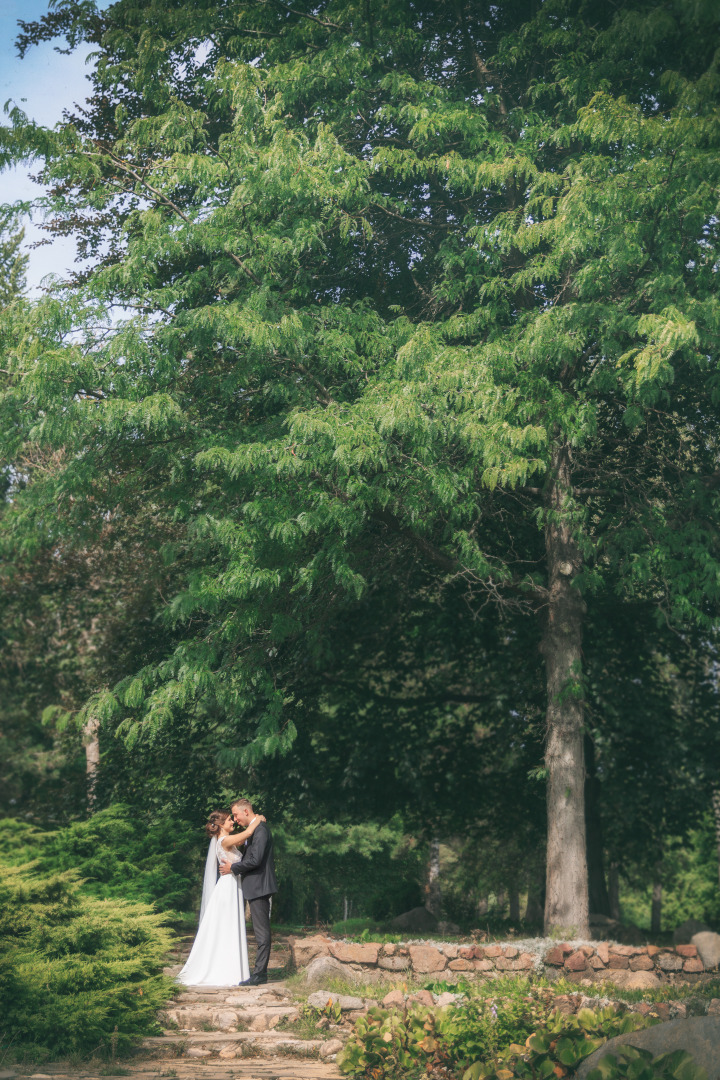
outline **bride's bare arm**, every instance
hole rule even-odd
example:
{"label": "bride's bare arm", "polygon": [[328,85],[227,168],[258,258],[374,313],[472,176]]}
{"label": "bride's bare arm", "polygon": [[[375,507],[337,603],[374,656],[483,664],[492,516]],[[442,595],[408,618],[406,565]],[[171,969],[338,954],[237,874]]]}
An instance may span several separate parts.
{"label": "bride's bare arm", "polygon": [[251,836],[259,824],[266,821],[265,815],[257,815],[253,820],[246,830],[241,833],[228,836],[223,838],[221,842],[223,848],[227,850],[233,847],[243,843]]}

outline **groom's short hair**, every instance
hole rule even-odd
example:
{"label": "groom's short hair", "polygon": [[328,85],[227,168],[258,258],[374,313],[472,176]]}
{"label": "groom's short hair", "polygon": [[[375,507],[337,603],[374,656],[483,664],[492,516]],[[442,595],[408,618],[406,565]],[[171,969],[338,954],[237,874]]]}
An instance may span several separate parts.
{"label": "groom's short hair", "polygon": [[253,808],[251,802],[245,798],[240,799],[236,800],[232,803],[231,809],[233,810],[237,807],[248,810],[252,812]]}

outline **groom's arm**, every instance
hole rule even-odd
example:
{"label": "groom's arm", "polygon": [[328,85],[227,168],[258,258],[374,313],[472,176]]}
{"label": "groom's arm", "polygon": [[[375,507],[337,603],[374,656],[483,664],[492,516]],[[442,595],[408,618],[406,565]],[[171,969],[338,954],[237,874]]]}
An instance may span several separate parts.
{"label": "groom's arm", "polygon": [[265,859],[269,841],[269,834],[265,825],[261,824],[256,830],[253,837],[253,841],[244,854],[241,862],[232,864],[231,870],[235,875],[243,876],[262,865]]}

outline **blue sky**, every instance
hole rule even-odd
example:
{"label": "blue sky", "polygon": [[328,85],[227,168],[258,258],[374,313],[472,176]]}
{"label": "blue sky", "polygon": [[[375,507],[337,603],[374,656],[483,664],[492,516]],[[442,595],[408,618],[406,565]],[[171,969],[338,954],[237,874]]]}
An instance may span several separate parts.
{"label": "blue sky", "polygon": [[[61,120],[63,109],[86,98],[90,86],[86,75],[92,68],[87,64],[88,48],[81,48],[69,56],[61,55],[54,50],[54,45],[64,45],[61,41],[43,44],[30,50],[23,61],[19,59],[14,46],[19,18],[29,21],[39,18],[48,11],[48,0],[0,0],[0,105],[4,106],[8,100],[20,105],[31,118],[50,127]],[[48,273],[62,274],[74,264],[75,244],[69,239],[61,239],[30,252],[28,282],[33,293],[37,292],[41,279]],[[43,189],[29,180],[28,172],[37,171],[37,167],[30,166],[0,172],[0,203],[37,198]],[[26,232],[26,245],[45,235],[30,222]],[[35,220],[43,220],[38,212]]]}

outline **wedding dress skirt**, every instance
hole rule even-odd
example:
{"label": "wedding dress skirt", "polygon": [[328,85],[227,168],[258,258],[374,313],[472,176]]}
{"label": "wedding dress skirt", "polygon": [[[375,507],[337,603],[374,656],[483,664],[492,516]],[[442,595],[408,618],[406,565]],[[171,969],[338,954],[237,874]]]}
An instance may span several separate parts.
{"label": "wedding dress skirt", "polygon": [[[187,962],[177,977],[178,981],[186,985],[234,986],[250,977],[245,920],[245,906],[240,877],[233,874],[219,876],[203,915]],[[239,856],[233,851],[218,850],[222,857],[233,862],[239,861]]]}

